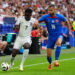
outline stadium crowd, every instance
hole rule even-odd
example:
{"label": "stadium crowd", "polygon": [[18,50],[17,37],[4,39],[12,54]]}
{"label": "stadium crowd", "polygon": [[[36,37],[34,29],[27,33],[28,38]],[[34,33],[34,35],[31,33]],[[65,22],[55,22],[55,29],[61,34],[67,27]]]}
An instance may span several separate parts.
{"label": "stadium crowd", "polygon": [[75,0],[0,0],[0,15],[8,16],[12,16],[16,17],[20,15],[22,15],[22,13],[25,9],[29,7],[32,8],[33,12],[33,16],[37,18],[41,16],[42,15],[47,13],[47,9],[50,3],[51,2],[56,5],[57,12],[60,13],[64,14],[65,16],[69,17],[69,18],[72,22],[75,14],[75,7],[74,9],[75,5]]}

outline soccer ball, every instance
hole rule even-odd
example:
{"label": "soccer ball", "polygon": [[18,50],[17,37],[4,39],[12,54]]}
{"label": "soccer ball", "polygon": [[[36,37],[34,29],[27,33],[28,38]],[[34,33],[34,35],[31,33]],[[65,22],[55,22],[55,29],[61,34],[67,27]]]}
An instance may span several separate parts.
{"label": "soccer ball", "polygon": [[9,68],[9,64],[7,62],[3,62],[1,65],[1,70],[3,71],[7,71]]}

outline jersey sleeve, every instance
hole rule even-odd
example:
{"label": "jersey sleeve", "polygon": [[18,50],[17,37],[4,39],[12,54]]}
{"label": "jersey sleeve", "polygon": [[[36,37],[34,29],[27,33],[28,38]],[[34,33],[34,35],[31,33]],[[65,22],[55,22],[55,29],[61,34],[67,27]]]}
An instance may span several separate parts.
{"label": "jersey sleeve", "polygon": [[66,18],[62,15],[60,15],[61,19],[61,21],[66,22]]}
{"label": "jersey sleeve", "polygon": [[39,22],[45,21],[45,15],[43,16],[38,19]]}
{"label": "jersey sleeve", "polygon": [[68,29],[67,27],[64,33],[66,36],[68,33]]}

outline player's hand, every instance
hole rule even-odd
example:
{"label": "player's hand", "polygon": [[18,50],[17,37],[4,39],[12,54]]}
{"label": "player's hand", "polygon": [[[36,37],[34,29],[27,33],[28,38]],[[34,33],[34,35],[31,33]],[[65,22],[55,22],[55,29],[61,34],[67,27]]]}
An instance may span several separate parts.
{"label": "player's hand", "polygon": [[73,39],[73,36],[73,35],[71,31],[69,31],[69,35],[71,35]]}
{"label": "player's hand", "polygon": [[37,26],[40,24],[36,21],[34,24]]}
{"label": "player's hand", "polygon": [[40,24],[39,23],[37,19],[36,19],[34,23],[36,26]]}

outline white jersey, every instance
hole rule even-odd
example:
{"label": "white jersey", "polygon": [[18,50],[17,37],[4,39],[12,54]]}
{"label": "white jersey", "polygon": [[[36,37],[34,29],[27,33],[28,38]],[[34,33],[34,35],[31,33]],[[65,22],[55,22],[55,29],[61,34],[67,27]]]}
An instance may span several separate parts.
{"label": "white jersey", "polygon": [[31,17],[32,18],[28,21],[26,21],[24,16],[20,16],[22,17],[19,17],[16,23],[16,25],[20,25],[20,27],[19,34],[17,34],[21,37],[31,37],[31,35],[32,27],[35,21],[35,19]]}

